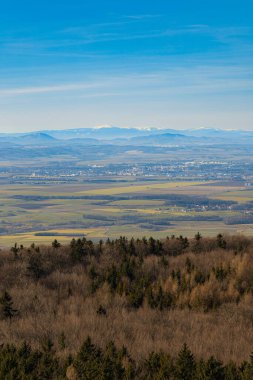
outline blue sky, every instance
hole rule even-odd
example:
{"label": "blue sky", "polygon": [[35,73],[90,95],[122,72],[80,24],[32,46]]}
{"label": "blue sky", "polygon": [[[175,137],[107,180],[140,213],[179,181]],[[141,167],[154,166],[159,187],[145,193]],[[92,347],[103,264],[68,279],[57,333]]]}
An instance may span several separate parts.
{"label": "blue sky", "polygon": [[204,0],[158,0],[154,1],[132,0],[92,0],[54,0],[34,1],[4,0],[0,6],[0,132],[17,132],[44,129],[78,128],[107,124],[136,127],[152,127],[181,129],[206,127],[223,128],[253,129],[253,0]]}

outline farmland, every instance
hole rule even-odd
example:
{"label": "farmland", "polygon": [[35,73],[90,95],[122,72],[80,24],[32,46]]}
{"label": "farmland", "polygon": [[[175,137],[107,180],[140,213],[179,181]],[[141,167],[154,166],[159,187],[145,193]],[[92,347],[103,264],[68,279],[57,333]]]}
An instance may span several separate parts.
{"label": "farmland", "polygon": [[[68,241],[70,237],[84,236],[97,240],[122,235],[139,237],[152,235],[159,238],[174,234],[185,234],[192,237],[198,230],[204,235],[214,236],[219,232],[253,234],[253,222],[241,223],[240,219],[248,215],[248,208],[245,212],[245,204],[251,208],[252,190],[246,189],[241,182],[230,183],[215,181],[170,181],[159,178],[149,181],[132,177],[127,177],[106,183],[96,180],[73,184],[46,184],[42,185],[10,184],[1,185],[0,198],[0,217],[1,225],[0,246],[9,246],[16,243],[27,245],[33,242],[47,244],[56,236],[63,243]],[[235,219],[235,223],[229,223],[230,218]],[[242,204],[244,210],[239,209]]]}
{"label": "farmland", "polygon": [[[121,235],[138,237],[151,236],[162,238],[175,234],[194,236],[198,231],[207,236],[213,236],[219,233],[242,233],[246,235],[253,235],[253,169],[252,148],[253,134],[208,130],[186,131],[184,136],[172,138],[170,133],[162,136],[159,130],[153,130],[155,138],[151,138],[148,131],[117,128],[102,129],[74,130],[33,134],[20,136],[7,135],[0,138],[0,247],[11,246],[16,242],[20,244],[29,245],[33,242],[43,244],[50,243],[55,236],[63,244],[72,237],[85,236],[93,240],[115,238]],[[109,141],[104,139],[105,135],[110,137]],[[96,139],[89,140],[91,134]],[[124,134],[124,138],[116,139]]]}

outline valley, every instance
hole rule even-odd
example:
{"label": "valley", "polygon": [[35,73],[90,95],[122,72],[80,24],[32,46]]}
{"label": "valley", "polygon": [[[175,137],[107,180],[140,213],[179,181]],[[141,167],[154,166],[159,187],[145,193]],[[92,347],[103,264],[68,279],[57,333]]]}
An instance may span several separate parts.
{"label": "valley", "polygon": [[[101,128],[92,130],[74,130],[37,133],[18,135],[0,135],[1,156],[0,161],[0,247],[9,246],[16,243],[28,245],[34,242],[48,244],[55,235],[63,244],[71,237],[84,236],[96,240],[121,236],[136,237],[151,236],[162,238],[175,234],[193,236],[199,231],[204,235],[213,236],[220,232],[225,233],[242,233],[249,236],[253,235],[253,158],[250,154],[252,135],[248,132],[238,132],[237,143],[233,142],[234,132],[206,130],[180,132],[180,142],[177,133],[170,139],[170,144],[166,143],[162,144],[160,139],[164,131],[115,128]],[[15,144],[11,154],[7,153],[8,144]],[[132,141],[135,132],[137,141]],[[139,145],[140,141],[149,145]],[[174,135],[170,129],[169,137]],[[129,146],[130,139],[133,145]]]}

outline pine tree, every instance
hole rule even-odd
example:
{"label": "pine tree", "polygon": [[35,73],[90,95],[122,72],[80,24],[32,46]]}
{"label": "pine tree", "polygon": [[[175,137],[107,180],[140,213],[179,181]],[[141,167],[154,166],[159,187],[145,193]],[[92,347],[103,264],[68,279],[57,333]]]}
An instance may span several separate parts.
{"label": "pine tree", "polygon": [[17,310],[13,308],[13,303],[12,298],[9,294],[9,293],[5,291],[0,299],[0,307],[1,305],[0,313],[3,319],[5,319],[9,318],[10,320],[17,314]]}
{"label": "pine tree", "polygon": [[192,249],[195,253],[197,253],[201,252],[201,244],[202,236],[199,232],[195,235],[194,239]]}
{"label": "pine tree", "polygon": [[52,247],[56,249],[60,248],[61,246],[61,244],[55,239],[52,243]]}
{"label": "pine tree", "polygon": [[225,367],[224,372],[225,370],[225,379],[228,380],[242,380],[242,375],[241,371],[234,362],[229,362]]}
{"label": "pine tree", "polygon": [[198,365],[196,377],[196,380],[225,380],[225,376],[224,369],[221,362],[217,360],[213,357],[212,357],[206,362],[202,360],[201,360]]}
{"label": "pine tree", "polygon": [[29,276],[36,280],[37,280],[44,276],[45,274],[45,272],[42,265],[42,260],[41,255],[36,253],[37,254],[32,254],[29,258],[27,270]]}
{"label": "pine tree", "polygon": [[253,378],[253,351],[250,356],[250,360],[249,362],[245,362],[243,366],[242,364],[242,369],[243,377],[242,375],[243,380],[252,380]]}
{"label": "pine tree", "polygon": [[196,241],[200,241],[202,238],[201,234],[199,233],[201,232],[197,232],[196,236],[195,234],[195,239]]}
{"label": "pine tree", "polygon": [[114,264],[109,270],[107,277],[107,281],[110,287],[111,291],[115,291],[117,287],[119,282],[119,278],[117,270]]}
{"label": "pine tree", "polygon": [[76,240],[74,239],[72,239],[70,246],[71,250],[70,254],[74,262],[82,262],[87,253],[86,240],[85,238],[81,239],[80,238]]}
{"label": "pine tree", "polygon": [[102,380],[102,373],[103,375],[102,364],[103,358],[102,351],[96,346],[92,343],[90,337],[88,337],[82,346],[76,357],[74,362],[74,366],[76,370],[78,375],[81,379],[98,380]]}
{"label": "pine tree", "polygon": [[19,254],[20,249],[17,244],[16,242],[12,248],[11,247],[11,252],[14,253],[14,257],[17,258],[18,256],[18,252]]}
{"label": "pine tree", "polygon": [[169,355],[166,354],[162,352],[158,353],[152,352],[147,359],[144,364],[144,375],[146,380],[152,380],[156,379],[167,380],[172,379],[172,376],[174,372],[174,369],[173,362]]}
{"label": "pine tree", "polygon": [[218,234],[217,237],[217,244],[219,248],[226,249],[227,244],[222,234]]}
{"label": "pine tree", "polygon": [[178,357],[176,361],[176,375],[178,380],[192,380],[194,379],[195,371],[196,366],[194,357],[190,350],[189,349],[185,343],[178,355]]}

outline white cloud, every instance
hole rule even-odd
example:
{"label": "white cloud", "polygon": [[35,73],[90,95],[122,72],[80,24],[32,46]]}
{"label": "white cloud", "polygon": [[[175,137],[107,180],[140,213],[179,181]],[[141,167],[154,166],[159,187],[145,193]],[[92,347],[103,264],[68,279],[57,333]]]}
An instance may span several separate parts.
{"label": "white cloud", "polygon": [[230,66],[218,66],[214,67],[210,66],[176,67],[173,66],[158,72],[151,72],[144,74],[135,73],[122,75],[116,75],[109,74],[97,75],[86,81],[81,81],[58,83],[50,83],[46,85],[28,86],[0,88],[0,98],[7,98],[33,95],[50,94],[58,93],[63,94],[74,93],[81,98],[82,97],[121,96],[142,96],[152,98],[163,96],[170,96],[178,94],[211,94],[247,92],[253,90],[253,70],[248,67]]}
{"label": "white cloud", "polygon": [[4,89],[0,89],[0,96],[11,96],[41,94],[47,93],[62,92],[76,91],[90,89],[98,87],[101,87],[101,83],[82,84],[74,83],[73,84],[53,85],[46,86],[28,87],[12,88]]}

